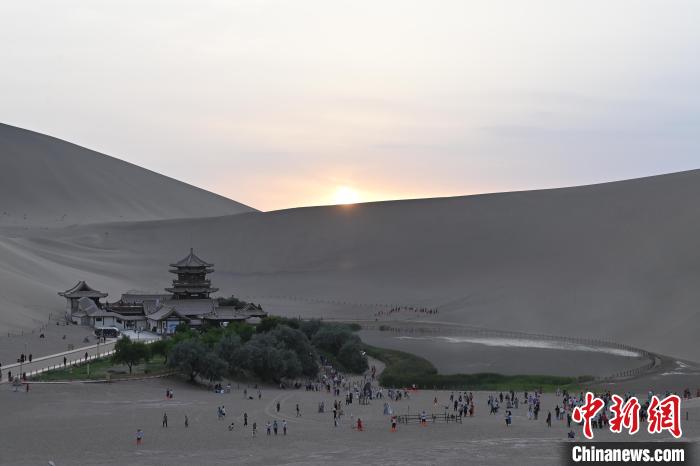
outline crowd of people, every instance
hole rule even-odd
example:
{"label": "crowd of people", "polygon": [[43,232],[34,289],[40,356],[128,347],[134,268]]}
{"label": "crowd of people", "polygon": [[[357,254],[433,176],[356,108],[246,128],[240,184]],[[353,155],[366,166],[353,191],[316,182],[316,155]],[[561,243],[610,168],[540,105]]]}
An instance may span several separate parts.
{"label": "crowd of people", "polygon": [[409,314],[429,316],[438,315],[438,307],[425,307],[403,306],[395,306],[388,309],[383,309],[378,311],[373,314],[376,319],[390,317],[397,315],[402,315]]}

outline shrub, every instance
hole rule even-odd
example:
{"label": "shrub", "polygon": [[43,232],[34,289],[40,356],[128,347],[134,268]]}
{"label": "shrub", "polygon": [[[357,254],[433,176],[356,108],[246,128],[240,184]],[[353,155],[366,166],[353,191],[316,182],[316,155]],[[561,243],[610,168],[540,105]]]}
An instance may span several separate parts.
{"label": "shrub", "polygon": [[127,337],[121,337],[115,345],[115,352],[112,358],[114,362],[128,365],[130,375],[132,372],[133,365],[138,365],[143,360],[148,360],[150,356],[150,351],[146,344],[142,342],[133,342]]}
{"label": "shrub", "polygon": [[338,353],[338,360],[346,370],[356,373],[362,373],[368,369],[368,361],[359,341],[355,340],[349,340],[341,347]]}
{"label": "shrub", "polygon": [[321,320],[317,319],[310,319],[312,320],[301,321],[299,325],[299,329],[304,333],[310,341],[318,331],[321,328],[322,324]]}
{"label": "shrub", "polygon": [[347,342],[351,340],[359,341],[359,339],[348,327],[341,325],[323,325],[318,331],[313,338],[312,343],[317,347],[334,355],[337,355],[343,345]]}

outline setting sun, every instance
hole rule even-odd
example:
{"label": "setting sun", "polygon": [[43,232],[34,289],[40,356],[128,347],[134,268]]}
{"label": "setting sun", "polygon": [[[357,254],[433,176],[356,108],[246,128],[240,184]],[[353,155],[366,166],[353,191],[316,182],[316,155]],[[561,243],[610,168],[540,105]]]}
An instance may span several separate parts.
{"label": "setting sun", "polygon": [[333,204],[353,204],[359,202],[359,193],[353,189],[349,187],[345,186],[340,186],[335,190],[333,197]]}

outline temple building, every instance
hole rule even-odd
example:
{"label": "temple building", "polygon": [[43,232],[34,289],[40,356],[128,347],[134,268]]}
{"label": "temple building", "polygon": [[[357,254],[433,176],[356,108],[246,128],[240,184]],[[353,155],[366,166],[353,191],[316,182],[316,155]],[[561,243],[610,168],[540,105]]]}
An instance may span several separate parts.
{"label": "temple building", "polygon": [[101,307],[100,299],[108,297],[108,294],[92,288],[86,282],[81,280],[73,287],[65,291],[57,293],[58,295],[66,298],[66,309],[67,315],[70,315],[75,323],[84,324],[87,322],[87,315],[85,311],[79,307],[79,302],[80,298],[86,298],[92,301],[97,307]]}
{"label": "temple building", "polygon": [[100,298],[106,298],[107,294],[93,289],[82,281],[72,288],[58,294],[67,298],[67,318],[78,324],[100,327],[116,327],[122,329],[146,330],[162,334],[171,334],[179,324],[184,323],[192,327],[198,327],[206,324],[224,326],[233,321],[247,321],[267,316],[260,306],[249,304],[239,308],[221,303],[218,299],[210,297],[219,289],[212,286],[207,276],[214,272],[213,265],[200,259],[191,248],[189,254],[181,260],[170,265],[170,272],[177,275],[170,288],[165,288],[166,293],[159,293],[132,291],[122,294],[117,302],[100,302]]}
{"label": "temple building", "polygon": [[193,250],[191,247],[189,255],[178,262],[169,266],[174,268],[169,271],[172,273],[177,274],[177,278],[173,280],[173,286],[165,290],[172,294],[174,299],[208,299],[211,293],[218,291],[218,288],[211,288],[211,281],[206,278],[206,275],[214,272],[213,265],[202,260],[194,254]]}

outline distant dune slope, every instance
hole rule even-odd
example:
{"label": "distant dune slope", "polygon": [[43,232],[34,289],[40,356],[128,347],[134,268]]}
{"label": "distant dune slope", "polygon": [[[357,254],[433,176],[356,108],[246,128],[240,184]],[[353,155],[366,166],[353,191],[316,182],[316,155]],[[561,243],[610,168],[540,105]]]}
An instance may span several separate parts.
{"label": "distant dune slope", "polygon": [[[192,244],[200,257],[215,263],[214,283],[224,292],[260,297],[271,296],[313,298],[353,303],[377,303],[440,306],[440,320],[508,329],[610,339],[690,359],[700,360],[698,345],[700,285],[700,170],[628,181],[572,188],[438,199],[388,202],[348,206],[307,208],[213,218],[103,224],[60,229],[54,231],[6,229],[0,239],[0,284],[2,288],[0,325],[26,323],[29,316],[37,318],[64,305],[55,294],[82,279],[116,297],[120,291],[131,288],[162,289],[168,284],[167,264],[182,257]],[[375,309],[344,305],[328,306],[290,300],[274,310],[303,315],[331,314],[371,318]]]}
{"label": "distant dune slope", "polygon": [[254,211],[249,207],[231,200],[128,163],[55,138],[0,123],[0,226],[56,226],[125,220],[146,220],[225,215]]}

